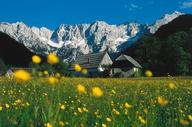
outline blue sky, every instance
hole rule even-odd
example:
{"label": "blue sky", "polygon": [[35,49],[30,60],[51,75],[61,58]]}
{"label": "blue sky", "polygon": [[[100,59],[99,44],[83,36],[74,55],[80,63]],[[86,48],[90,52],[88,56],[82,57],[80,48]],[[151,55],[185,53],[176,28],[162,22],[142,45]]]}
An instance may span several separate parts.
{"label": "blue sky", "polygon": [[166,13],[170,13],[176,10],[179,11],[192,14],[192,0],[0,0],[0,11],[1,13],[0,18],[0,22],[11,22],[21,21],[25,23],[30,26],[37,26],[39,27],[44,26],[53,29],[57,28],[61,24],[72,24],[91,23],[97,20],[102,20],[107,22],[110,24],[118,24],[126,22],[135,21],[142,23],[146,23],[151,24],[157,19],[161,17]]}

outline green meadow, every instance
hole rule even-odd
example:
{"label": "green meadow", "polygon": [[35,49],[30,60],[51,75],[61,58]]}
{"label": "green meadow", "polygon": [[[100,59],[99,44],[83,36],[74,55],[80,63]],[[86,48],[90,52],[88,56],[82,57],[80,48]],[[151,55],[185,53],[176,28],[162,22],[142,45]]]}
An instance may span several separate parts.
{"label": "green meadow", "polygon": [[[29,81],[23,82],[8,78],[2,77],[0,79],[0,127],[76,127],[179,127],[183,126],[190,127],[192,126],[192,78],[188,77],[176,77],[154,78],[92,78],[60,78],[58,82],[50,83],[48,78],[33,78]],[[100,89],[102,93],[98,96],[93,94],[93,88],[96,87]],[[76,87],[81,84],[82,90]]]}

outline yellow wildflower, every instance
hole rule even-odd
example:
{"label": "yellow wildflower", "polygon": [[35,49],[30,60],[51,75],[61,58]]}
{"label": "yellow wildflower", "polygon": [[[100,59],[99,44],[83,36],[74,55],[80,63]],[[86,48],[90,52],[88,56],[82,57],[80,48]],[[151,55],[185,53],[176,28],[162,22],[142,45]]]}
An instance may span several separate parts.
{"label": "yellow wildflower", "polygon": [[126,102],[124,105],[126,109],[127,107],[127,109],[132,108],[132,104],[131,106],[130,104]]}
{"label": "yellow wildflower", "polygon": [[56,84],[60,81],[58,79],[52,76],[51,75],[48,79],[48,82],[52,85]]}
{"label": "yellow wildflower", "polygon": [[148,77],[152,77],[153,75],[152,71],[148,70],[146,71],[145,72],[145,76]]}
{"label": "yellow wildflower", "polygon": [[81,73],[82,71],[82,74],[86,75],[88,73],[87,69],[82,69]]}
{"label": "yellow wildflower", "polygon": [[26,106],[30,106],[29,102],[26,102]]}
{"label": "yellow wildflower", "polygon": [[79,127],[85,127],[83,123],[82,124],[81,122]]}
{"label": "yellow wildflower", "polygon": [[83,106],[83,111],[86,112],[88,112],[88,109],[84,107]]}
{"label": "yellow wildflower", "polygon": [[139,115],[139,119],[141,123],[142,124],[146,124],[146,122],[141,115],[140,117]]}
{"label": "yellow wildflower", "polygon": [[50,53],[47,58],[47,61],[48,63],[54,65],[52,64],[57,64],[59,62],[59,58],[55,55],[56,54]]}
{"label": "yellow wildflower", "polygon": [[20,103],[23,102],[19,99],[18,99],[14,102],[16,103]]}
{"label": "yellow wildflower", "polygon": [[28,72],[24,70],[18,70],[14,72],[14,75],[17,80],[22,81],[27,81],[31,79],[31,74]]}
{"label": "yellow wildflower", "polygon": [[188,115],[188,118],[191,122],[192,120],[192,115]]}
{"label": "yellow wildflower", "polygon": [[65,105],[62,104],[60,107],[60,109],[65,110],[66,106],[65,108]]}
{"label": "yellow wildflower", "polygon": [[169,85],[168,85],[170,89],[175,89],[176,87],[177,86],[173,83],[169,83]]}
{"label": "yellow wildflower", "polygon": [[74,66],[74,70],[77,72],[80,72],[82,69],[80,65],[79,64],[75,64]]}
{"label": "yellow wildflower", "polygon": [[107,127],[107,125],[106,124],[102,124],[102,127]]}
{"label": "yellow wildflower", "polygon": [[143,110],[146,115],[148,112],[148,110],[146,108]]}
{"label": "yellow wildflower", "polygon": [[116,91],[115,90],[111,90],[112,93],[115,94],[116,94]]}
{"label": "yellow wildflower", "polygon": [[64,122],[60,121],[59,120],[59,125],[60,127],[64,127],[65,126]]}
{"label": "yellow wildflower", "polygon": [[2,105],[1,107],[0,105],[0,111],[4,110],[3,109]]}
{"label": "yellow wildflower", "polygon": [[92,90],[92,95],[95,97],[101,97],[103,95],[103,91],[98,87],[93,87]]}
{"label": "yellow wildflower", "polygon": [[33,57],[32,55],[32,59],[33,63],[38,64],[41,62],[41,58],[37,55],[34,55]]}
{"label": "yellow wildflower", "polygon": [[82,113],[84,111],[80,108],[78,108],[78,112]]}
{"label": "yellow wildflower", "polygon": [[61,74],[57,72],[55,75],[55,77],[60,78],[61,76]]}
{"label": "yellow wildflower", "polygon": [[184,126],[185,126],[189,125],[189,121],[183,119],[179,119],[179,123]]}
{"label": "yellow wildflower", "polygon": [[107,122],[111,122],[112,121],[111,118],[107,117],[106,120]]}
{"label": "yellow wildflower", "polygon": [[115,115],[119,116],[117,115],[120,115],[120,112],[115,109],[113,109],[112,111]]}
{"label": "yellow wildflower", "polygon": [[47,123],[46,122],[45,127],[53,127],[53,125],[49,123]]}
{"label": "yellow wildflower", "polygon": [[43,70],[44,75],[48,75],[49,73],[49,72],[45,70],[44,72]]}
{"label": "yellow wildflower", "polygon": [[10,105],[9,104],[5,104],[6,109],[7,108],[10,108]]}
{"label": "yellow wildflower", "polygon": [[157,98],[158,103],[162,106],[168,105],[167,104],[168,102],[164,97],[160,96]]}
{"label": "yellow wildflower", "polygon": [[77,90],[80,94],[85,93],[86,93],[86,89],[83,85],[79,84],[77,86]]}

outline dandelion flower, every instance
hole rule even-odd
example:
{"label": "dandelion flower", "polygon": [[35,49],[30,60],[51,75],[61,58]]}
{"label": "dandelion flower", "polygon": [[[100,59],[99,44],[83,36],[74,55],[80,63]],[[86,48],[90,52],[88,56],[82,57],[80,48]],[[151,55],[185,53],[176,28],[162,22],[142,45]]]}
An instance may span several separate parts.
{"label": "dandelion flower", "polygon": [[131,106],[130,104],[126,102],[124,105],[126,109],[127,107],[127,109],[132,108],[132,104]]}
{"label": "dandelion flower", "polygon": [[107,122],[111,122],[112,121],[111,118],[107,117],[106,120]]}
{"label": "dandelion flower", "polygon": [[88,109],[84,107],[83,106],[83,111],[86,112],[88,112]]}
{"label": "dandelion flower", "polygon": [[189,125],[189,121],[183,119],[179,119],[179,123],[184,126],[185,126]]}
{"label": "dandelion flower", "polygon": [[80,65],[79,64],[75,64],[74,66],[74,70],[77,72],[80,72],[82,69]]}
{"label": "dandelion flower", "polygon": [[56,54],[50,53],[47,58],[47,62],[52,65],[55,64],[57,64],[59,62],[59,58],[55,55]]}
{"label": "dandelion flower", "polygon": [[60,108],[60,109],[65,110],[66,106],[65,108],[65,105],[61,105]]}
{"label": "dandelion flower", "polygon": [[34,55],[33,57],[32,55],[32,59],[33,63],[38,64],[41,62],[41,58],[37,55]]}
{"label": "dandelion flower", "polygon": [[148,110],[146,108],[143,110],[146,115],[148,112]]}
{"label": "dandelion flower", "polygon": [[60,81],[58,79],[52,76],[51,75],[48,79],[49,84],[54,85],[58,83]]}
{"label": "dandelion flower", "polygon": [[191,122],[192,120],[192,115],[188,115],[188,118]]}
{"label": "dandelion flower", "polygon": [[64,127],[65,126],[64,122],[60,121],[59,120],[59,125],[60,127]]}
{"label": "dandelion flower", "polygon": [[95,97],[101,97],[103,95],[103,91],[98,87],[93,87],[92,90],[92,95]]}
{"label": "dandelion flower", "polygon": [[49,75],[49,72],[45,70],[44,72],[43,70],[44,75]]}
{"label": "dandelion flower", "polygon": [[152,71],[148,70],[146,71],[145,72],[145,76],[148,77],[152,77],[153,75]]}
{"label": "dandelion flower", "polygon": [[81,113],[84,111],[80,108],[78,108],[78,112]]}
{"label": "dandelion flower", "polygon": [[102,124],[102,127],[107,127],[107,125],[106,124]]}
{"label": "dandelion flower", "polygon": [[139,121],[140,119],[141,124],[146,124],[146,122],[142,116],[139,116]]}
{"label": "dandelion flower", "polygon": [[88,73],[87,69],[82,69],[81,73],[82,71],[82,74],[86,75]]}
{"label": "dandelion flower", "polygon": [[47,123],[46,122],[45,127],[53,127],[53,125],[49,123]]}
{"label": "dandelion flower", "polygon": [[26,102],[26,106],[30,106],[29,102]]}
{"label": "dandelion flower", "polygon": [[55,77],[60,78],[61,76],[61,74],[57,72],[55,75]]}
{"label": "dandelion flower", "polygon": [[113,109],[112,111],[115,115],[119,116],[117,115],[120,115],[120,112],[115,109]]}
{"label": "dandelion flower", "polygon": [[170,89],[175,89],[176,87],[177,86],[173,83],[169,83],[169,85],[168,85]]}
{"label": "dandelion flower", "polygon": [[86,89],[83,85],[79,84],[77,86],[77,90],[80,94],[85,93],[86,93]]}
{"label": "dandelion flower", "polygon": [[111,90],[112,93],[115,94],[116,94],[116,91],[115,90]]}
{"label": "dandelion flower", "polygon": [[168,105],[167,104],[168,102],[164,97],[160,96],[157,98],[158,103],[162,106]]}
{"label": "dandelion flower", "polygon": [[7,109],[11,107],[10,106],[9,104],[5,104],[5,106]]}
{"label": "dandelion flower", "polygon": [[14,76],[17,80],[22,81],[27,81],[31,79],[31,74],[28,72],[24,70],[18,70],[14,72]]}
{"label": "dandelion flower", "polygon": [[19,99],[18,99],[14,102],[16,103],[18,103],[16,104],[23,102]]}
{"label": "dandelion flower", "polygon": [[2,105],[1,107],[0,105],[0,111],[4,110],[3,109]]}

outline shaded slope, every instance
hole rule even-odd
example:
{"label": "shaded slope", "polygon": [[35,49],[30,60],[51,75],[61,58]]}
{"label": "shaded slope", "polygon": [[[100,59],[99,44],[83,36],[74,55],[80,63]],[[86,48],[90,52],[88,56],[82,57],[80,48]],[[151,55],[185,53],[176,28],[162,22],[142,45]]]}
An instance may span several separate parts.
{"label": "shaded slope", "polygon": [[3,61],[4,61],[6,65],[9,65],[17,67],[27,67],[31,61],[31,57],[35,54],[30,51],[23,45],[11,38],[6,34],[5,34],[1,32],[0,33],[0,59],[1,57]]}
{"label": "shaded slope", "polygon": [[170,35],[175,33],[176,32],[181,31],[185,31],[192,27],[192,15],[190,14],[186,14],[188,15],[182,15],[175,19],[171,22],[159,28],[157,32],[153,35],[155,36],[163,39],[164,38],[168,37]]}

